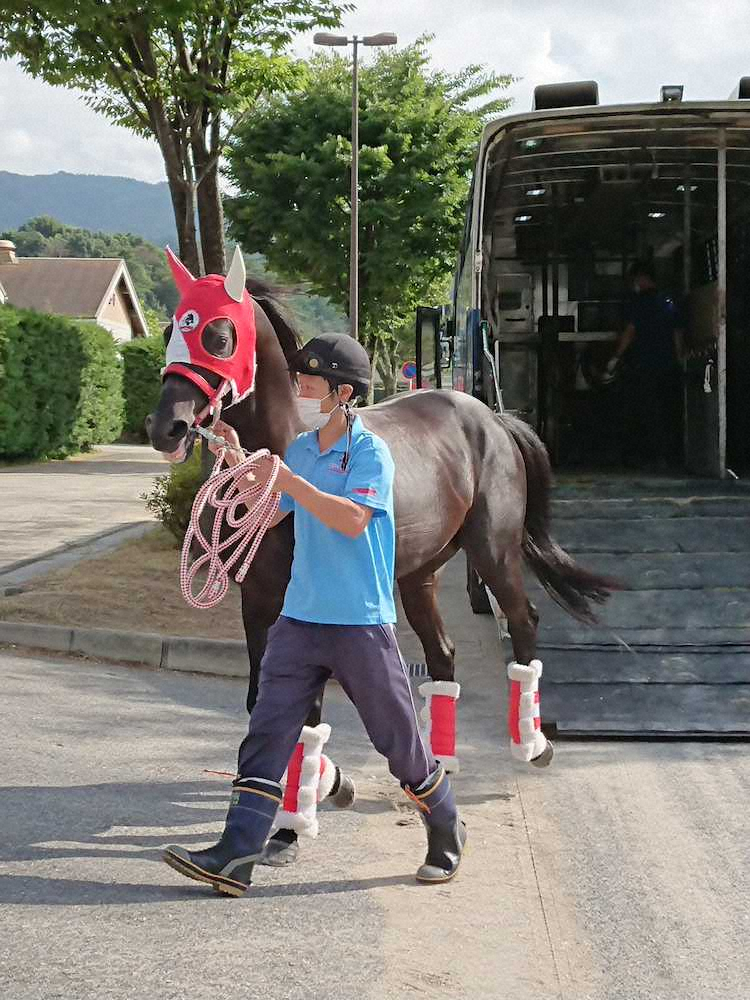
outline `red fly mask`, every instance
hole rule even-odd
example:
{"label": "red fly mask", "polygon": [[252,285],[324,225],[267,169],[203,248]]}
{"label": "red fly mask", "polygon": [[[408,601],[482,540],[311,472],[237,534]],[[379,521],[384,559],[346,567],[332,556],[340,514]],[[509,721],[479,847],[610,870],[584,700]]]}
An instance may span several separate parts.
{"label": "red fly mask", "polygon": [[[255,372],[256,332],[253,303],[245,287],[246,273],[242,254],[237,246],[227,277],[212,275],[196,279],[168,247],[167,258],[181,298],[174,314],[171,334],[166,348],[166,364],[161,376],[176,374],[193,382],[207,397],[209,410],[215,409],[226,393],[231,391],[231,404],[240,401],[253,389]],[[234,349],[230,357],[218,357],[207,350],[205,344],[206,327],[219,319],[229,320],[234,327],[235,339]],[[222,381],[215,390],[193,365],[217,374]]]}

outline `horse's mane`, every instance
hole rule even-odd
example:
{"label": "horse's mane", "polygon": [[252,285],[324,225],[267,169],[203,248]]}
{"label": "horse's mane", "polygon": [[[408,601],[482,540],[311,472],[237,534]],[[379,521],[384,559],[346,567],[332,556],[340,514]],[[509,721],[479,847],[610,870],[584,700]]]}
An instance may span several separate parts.
{"label": "horse's mane", "polygon": [[281,296],[285,294],[286,289],[271,284],[255,277],[247,277],[246,282],[246,287],[251,296],[257,300],[268,317],[276,335],[285,357],[289,359],[302,345],[302,338],[285,310],[279,301]]}

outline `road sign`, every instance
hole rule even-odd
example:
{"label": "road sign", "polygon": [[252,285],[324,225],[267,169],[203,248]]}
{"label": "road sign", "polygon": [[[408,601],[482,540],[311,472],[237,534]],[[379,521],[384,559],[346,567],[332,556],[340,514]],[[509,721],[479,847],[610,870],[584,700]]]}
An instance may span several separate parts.
{"label": "road sign", "polygon": [[417,372],[416,362],[408,361],[403,364],[401,371],[404,378],[410,381],[416,378]]}

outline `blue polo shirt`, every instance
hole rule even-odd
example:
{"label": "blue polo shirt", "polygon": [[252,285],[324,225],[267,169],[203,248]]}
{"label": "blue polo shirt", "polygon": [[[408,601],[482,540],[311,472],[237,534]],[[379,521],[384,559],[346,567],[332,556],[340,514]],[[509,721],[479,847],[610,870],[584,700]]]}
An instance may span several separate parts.
{"label": "blue polo shirt", "polygon": [[396,613],[393,594],[395,561],[395,526],[393,508],[394,463],[386,443],[364,427],[360,418],[353,421],[351,447],[347,469],[341,469],[347,442],[345,434],[330,448],[321,453],[317,431],[301,434],[288,448],[284,460],[291,470],[323,492],[347,498],[373,510],[366,530],[354,540],[326,526],[286,494],[282,494],[280,510],[294,513],[295,548],[290,580],[281,615],[302,621],[325,624],[358,626],[396,623]]}
{"label": "blue polo shirt", "polygon": [[674,333],[678,325],[677,311],[673,302],[655,290],[642,292],[632,297],[626,312],[626,322],[632,323],[636,330],[635,338],[626,353],[625,359],[628,365],[634,372],[661,374],[674,370],[678,366],[674,342]]}

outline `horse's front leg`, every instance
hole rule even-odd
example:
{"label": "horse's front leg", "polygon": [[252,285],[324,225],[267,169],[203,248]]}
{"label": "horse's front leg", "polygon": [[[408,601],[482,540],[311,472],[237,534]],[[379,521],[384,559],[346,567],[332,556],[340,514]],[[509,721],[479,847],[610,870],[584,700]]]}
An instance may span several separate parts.
{"label": "horse's front leg", "polygon": [[[267,642],[269,628],[278,618],[283,601],[275,602],[279,605],[269,608],[268,595],[259,595],[257,589],[247,585],[247,577],[242,586],[241,591],[243,624],[249,661],[249,671],[246,704],[247,711],[250,715],[257,700],[260,680],[261,665]],[[315,727],[320,723],[322,711],[322,693],[317,699],[306,721],[307,726]]]}
{"label": "horse's front leg", "polygon": [[408,621],[423,646],[430,680],[420,685],[419,691],[426,701],[421,714],[433,754],[449,772],[458,772],[459,764],[456,749],[456,703],[460,694],[460,685],[454,681],[454,666],[455,646],[447,634],[437,604],[437,571],[422,571],[398,580],[403,608]]}

